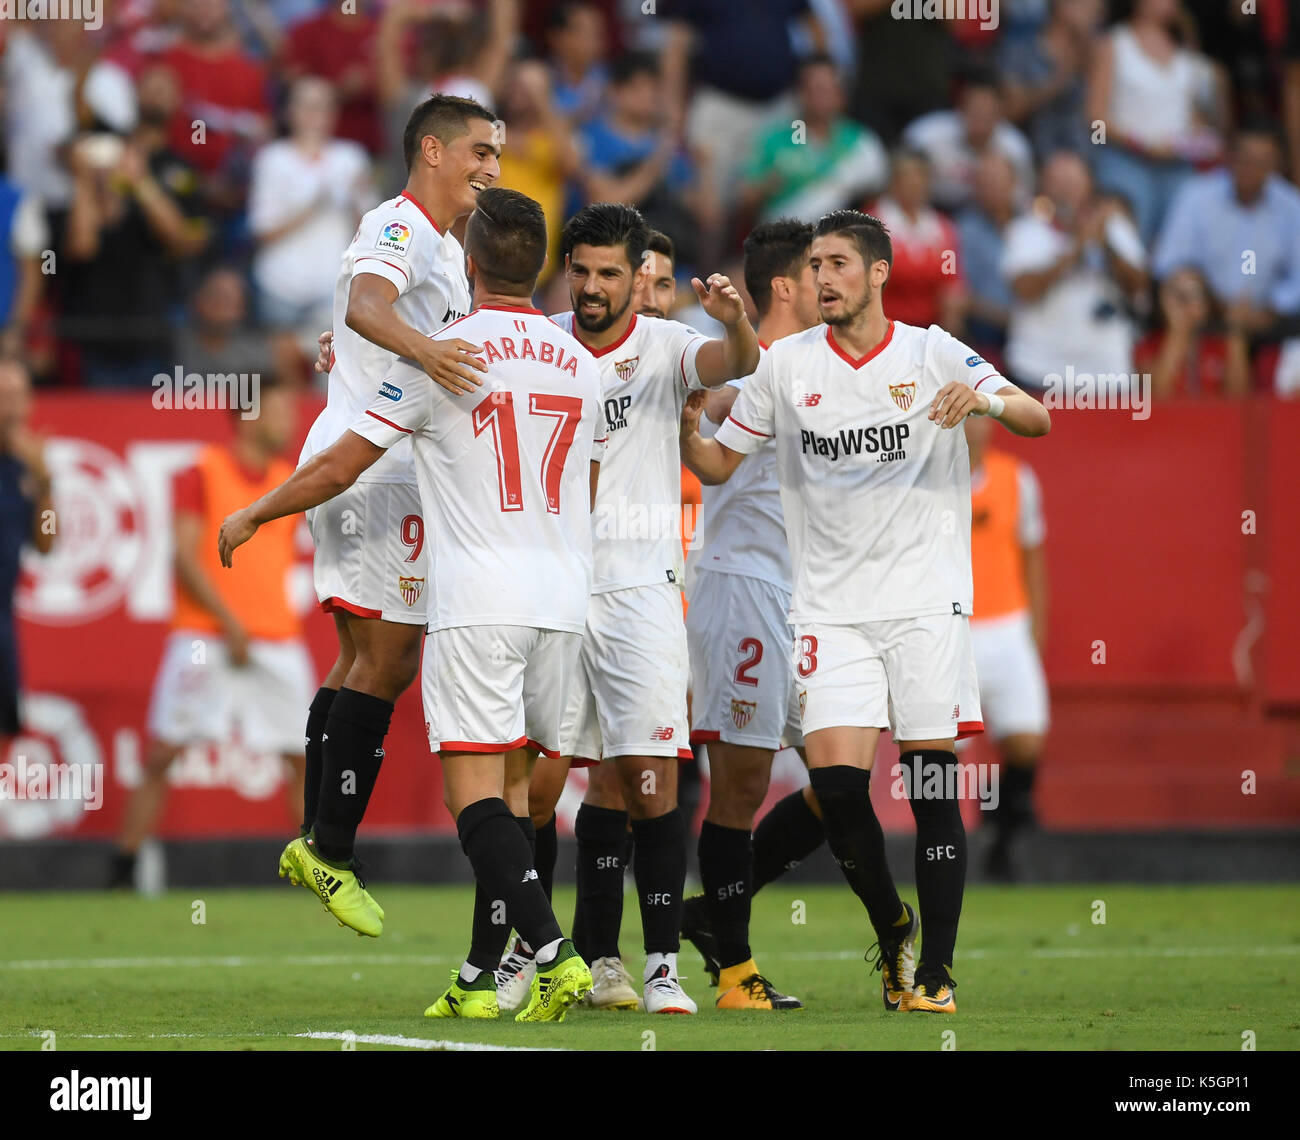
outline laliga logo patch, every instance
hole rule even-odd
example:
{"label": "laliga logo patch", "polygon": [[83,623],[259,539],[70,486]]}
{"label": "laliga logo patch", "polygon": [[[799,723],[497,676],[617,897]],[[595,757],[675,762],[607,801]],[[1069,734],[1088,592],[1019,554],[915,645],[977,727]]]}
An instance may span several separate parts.
{"label": "laliga logo patch", "polygon": [[751,720],[756,710],[756,702],[732,699],[730,703],[731,707],[731,718],[737,730],[743,730]]}
{"label": "laliga logo patch", "polygon": [[622,361],[615,362],[614,367],[615,373],[619,380],[625,382],[629,380],[636,368],[639,362],[639,355]]}
{"label": "laliga logo patch", "polygon": [[380,385],[379,394],[393,401],[400,401],[404,391],[399,387],[389,382],[385,381]]}
{"label": "laliga logo patch", "polygon": [[425,580],[424,576],[419,578],[399,576],[398,584],[400,595],[408,608],[413,607],[421,596]]}
{"label": "laliga logo patch", "polygon": [[913,403],[917,384],[913,383],[889,386],[890,396],[894,403],[903,411],[907,411]]}
{"label": "laliga logo patch", "polygon": [[400,221],[394,220],[385,225],[376,244],[376,249],[385,250],[404,255],[408,249],[412,233],[411,227]]}

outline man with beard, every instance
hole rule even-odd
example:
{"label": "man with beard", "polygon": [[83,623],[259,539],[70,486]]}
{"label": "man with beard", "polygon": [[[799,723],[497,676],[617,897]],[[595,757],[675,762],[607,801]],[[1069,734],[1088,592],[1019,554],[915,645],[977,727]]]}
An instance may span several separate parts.
{"label": "man with beard", "polygon": [[[679,588],[681,579],[679,417],[687,392],[748,374],[758,365],[759,347],[736,289],[721,275],[691,282],[703,308],[726,327],[723,338],[712,340],[676,321],[641,319],[632,307],[634,287],[650,232],[637,209],[616,203],[595,203],[580,210],[565,226],[562,243],[574,311],[553,318],[591,351],[601,365],[609,439],[593,516],[594,584],[578,678],[565,719],[561,760],[538,762],[530,792],[530,813],[538,830],[538,870],[549,891],[555,864],[554,813],[571,761],[611,763],[617,770],[637,850],[635,872],[647,957],[642,994],[647,1012],[695,1013],[696,1004],[680,987],[676,963],[686,862],[686,824],[677,806],[677,760],[689,756],[687,714],[688,657]],[[591,956],[596,1006],[635,1009],[638,996],[618,954],[619,912],[602,909],[585,915],[584,945]],[[517,941],[498,976],[503,1009],[522,1001],[532,977],[529,949]],[[626,816],[610,811],[608,842],[625,843]]]}

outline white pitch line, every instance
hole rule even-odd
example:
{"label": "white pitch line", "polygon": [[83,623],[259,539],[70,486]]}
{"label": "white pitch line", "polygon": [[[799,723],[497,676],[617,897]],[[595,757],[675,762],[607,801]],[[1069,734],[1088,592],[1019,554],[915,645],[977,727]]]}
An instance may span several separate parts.
{"label": "white pitch line", "polygon": [[[458,962],[459,958],[429,955],[380,954],[372,956],[363,955],[171,957],[89,958],[84,959],[68,958],[0,961],[0,970],[29,971],[80,969],[253,967],[258,966],[324,966],[341,965],[388,966],[393,965],[444,966]],[[1164,947],[1098,948],[959,949],[959,956],[965,960],[997,959],[1017,956],[1043,960],[1062,959],[1143,958],[1285,957],[1300,954],[1300,945],[1245,947]],[[857,950],[782,953],[765,953],[765,959],[812,962],[859,960],[862,956]]]}
{"label": "white pitch line", "polygon": [[[355,1034],[347,1032],[321,1031],[310,1031],[296,1034],[271,1034],[258,1032],[214,1034],[209,1033],[113,1034],[58,1034],[59,1039],[80,1041],[99,1040],[153,1040],[176,1039],[211,1040],[253,1038],[283,1040],[296,1038],[395,1046],[414,1049],[446,1051],[572,1051],[559,1047],[521,1046],[508,1046],[381,1034]],[[0,1040],[35,1038],[41,1036],[41,1031],[30,1031],[24,1034],[0,1034]]]}

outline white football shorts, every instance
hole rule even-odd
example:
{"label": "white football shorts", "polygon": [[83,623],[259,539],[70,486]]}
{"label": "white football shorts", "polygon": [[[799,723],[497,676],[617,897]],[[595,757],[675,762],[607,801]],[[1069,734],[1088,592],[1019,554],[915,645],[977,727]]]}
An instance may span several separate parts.
{"label": "white football shorts", "polygon": [[563,754],[579,760],[591,761],[627,755],[692,758],[688,736],[687,695],[689,664],[680,590],[674,585],[666,583],[592,594],[579,664],[567,706],[562,730]]}
{"label": "white football shorts", "polygon": [[239,741],[252,752],[297,755],[304,754],[303,715],[316,687],[314,667],[304,644],[297,640],[250,640],[248,663],[238,668],[230,663],[226,642],[220,635],[202,631],[176,630],[168,635],[154,684],[147,719],[149,738],[178,747],[193,743]]}
{"label": "white football shorts", "polygon": [[946,614],[842,625],[812,624],[797,626],[794,650],[795,683],[802,709],[802,727],[805,735],[822,728],[845,726],[890,728],[896,741],[962,738],[984,731],[968,617]]}
{"label": "white football shorts", "polygon": [[1040,656],[1033,638],[1030,617],[1027,611],[1020,612],[989,620],[971,620],[971,637],[979,684],[980,701],[995,739],[1022,734],[1042,735],[1047,731],[1049,720],[1048,689]]}
{"label": "white football shorts", "polygon": [[428,611],[427,543],[418,487],[413,483],[358,482],[337,496],[305,513],[315,546],[313,577],[319,603],[326,612],[344,611],[360,616],[413,625],[425,625]]}
{"label": "white football shorts", "polygon": [[569,695],[574,685],[582,639],[581,634],[513,625],[456,626],[430,633],[425,645],[422,670],[422,696],[431,751],[499,753],[530,745],[549,757],[560,757],[560,727]]}
{"label": "white football shorts", "polygon": [[736,574],[702,571],[691,575],[686,620],[692,695],[691,743],[716,742],[766,749],[801,746],[803,740],[790,650],[794,638],[787,620],[791,595],[773,582]]}

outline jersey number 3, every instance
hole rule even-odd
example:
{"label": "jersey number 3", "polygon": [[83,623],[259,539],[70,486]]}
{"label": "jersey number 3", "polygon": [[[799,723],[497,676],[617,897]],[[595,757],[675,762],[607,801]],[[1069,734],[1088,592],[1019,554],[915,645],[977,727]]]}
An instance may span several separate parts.
{"label": "jersey number 3", "polygon": [[[472,420],[476,437],[490,429],[497,462],[501,510],[505,512],[523,510],[521,468],[513,392],[498,391],[491,394],[473,409]],[[560,510],[560,491],[563,469],[582,414],[582,401],[580,397],[533,393],[528,395],[528,415],[554,418],[556,422],[542,459],[540,481],[548,512],[557,515]]]}

